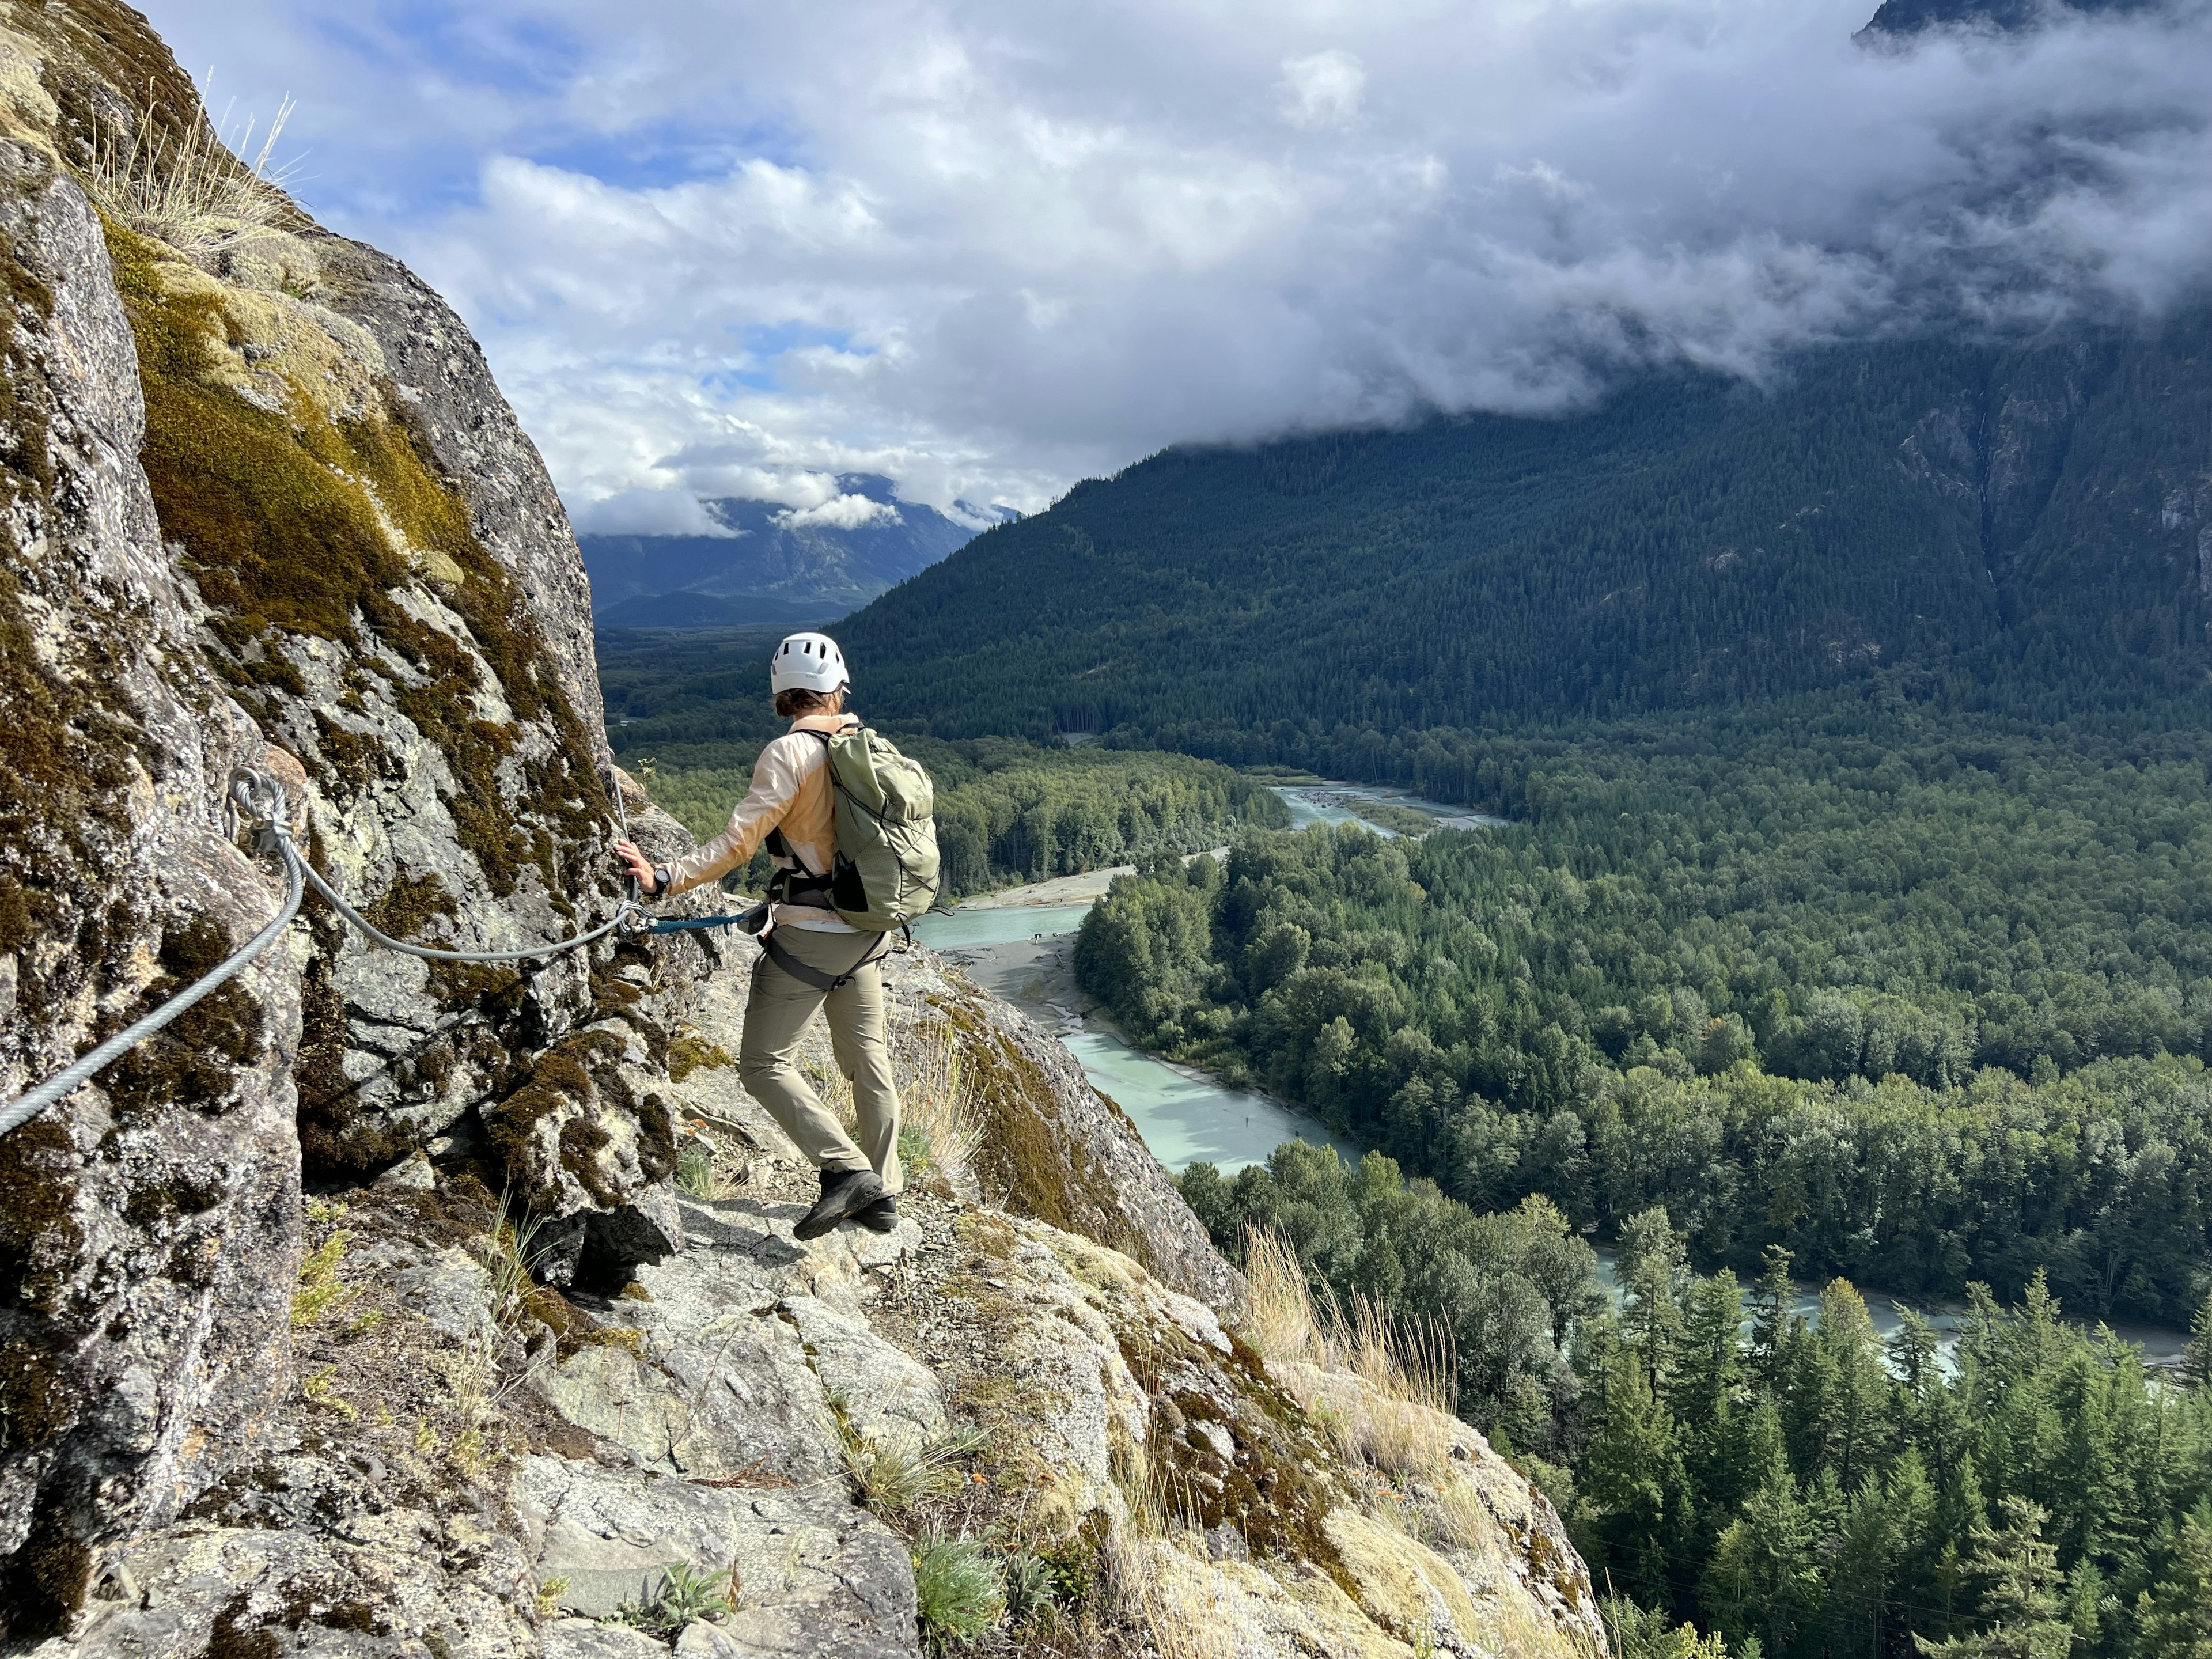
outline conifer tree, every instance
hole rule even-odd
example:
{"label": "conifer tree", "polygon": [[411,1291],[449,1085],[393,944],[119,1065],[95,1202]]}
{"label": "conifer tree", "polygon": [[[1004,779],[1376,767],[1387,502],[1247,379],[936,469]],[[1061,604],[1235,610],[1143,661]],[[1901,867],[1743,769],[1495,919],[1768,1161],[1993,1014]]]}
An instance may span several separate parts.
{"label": "conifer tree", "polygon": [[1665,1207],[1654,1206],[1631,1218],[1620,1229],[1617,1269],[1625,1294],[1621,1316],[1623,1332],[1644,1359],[1649,1378],[1656,1388],[1673,1375],[1682,1330],[1682,1314],[1677,1297],[1689,1276],[1686,1249],[1672,1227]]}
{"label": "conifer tree", "polygon": [[1762,1253],[1763,1268],[1752,1292],[1753,1325],[1749,1361],[1754,1372],[1771,1385],[1776,1382],[1782,1345],[1787,1333],[1795,1291],[1789,1273],[1792,1254],[1779,1245],[1768,1245]]}
{"label": "conifer tree", "polygon": [[1668,1394],[1687,1438],[1686,1459],[1703,1509],[1724,1516],[1732,1513],[1747,1491],[1733,1458],[1743,1367],[1740,1336],[1741,1297],[1735,1275],[1725,1267],[1714,1277],[1694,1280],[1686,1297],[1678,1364]]}
{"label": "conifer tree", "polygon": [[2001,1527],[1977,1528],[1966,1571],[1982,1583],[1980,1631],[1939,1642],[1916,1634],[1916,1644],[1925,1659],[2068,1659],[2075,1634],[2061,1611],[2057,1550],[2041,1538],[2046,1512],[2027,1498],[2010,1495],[2001,1502]]}
{"label": "conifer tree", "polygon": [[2185,1517],[2165,1579],[2154,1590],[2144,1592],[2139,1602],[2141,1659],[2212,1659],[2212,1504],[2203,1504]]}
{"label": "conifer tree", "polygon": [[1917,1401],[1941,1376],[1936,1362],[1939,1346],[1936,1333],[1926,1317],[1910,1307],[1899,1309],[1900,1328],[1885,1345],[1889,1364],[1908,1396]]}
{"label": "conifer tree", "polygon": [[1890,1420],[1891,1382],[1881,1362],[1879,1340],[1863,1297],[1848,1280],[1838,1278],[1822,1290],[1817,1339],[1832,1363],[1830,1384],[1820,1417],[1825,1466],[1832,1469],[1842,1489],[1855,1492],[1872,1479],[1884,1462]]}
{"label": "conifer tree", "polygon": [[2190,1340],[2185,1350],[2183,1370],[2185,1378],[2193,1388],[2203,1389],[2212,1384],[2212,1296],[2209,1296],[2197,1310],[2191,1322]]}
{"label": "conifer tree", "polygon": [[1890,1584],[1892,1613],[1885,1621],[1885,1637],[1894,1638],[1895,1632],[1928,1623],[1941,1598],[1938,1505],[1935,1489],[1917,1450],[1907,1447],[1899,1455],[1882,1481],[1885,1506],[1896,1538],[1896,1556]]}
{"label": "conifer tree", "polygon": [[1815,1557],[1814,1523],[1785,1462],[1776,1458],[1736,1518],[1721,1531],[1701,1585],[1701,1599],[1734,1642],[1756,1638],[1768,1654],[1782,1655],[1820,1602],[1824,1587]]}
{"label": "conifer tree", "polygon": [[1735,1273],[1724,1267],[1711,1277],[1695,1279],[1683,1299],[1683,1318],[1678,1359],[1670,1389],[1679,1413],[1686,1422],[1702,1426],[1721,1420],[1741,1381],[1741,1293]]}
{"label": "conifer tree", "polygon": [[1826,1628],[1832,1653],[1873,1656],[1881,1653],[1887,1636],[1893,1580],[1907,1541],[1905,1529],[1912,1518],[1878,1482],[1869,1478],[1847,1504],[1832,1545]]}
{"label": "conifer tree", "polygon": [[2095,1652],[2112,1600],[2106,1593],[2104,1577],[2094,1561],[2086,1557],[2076,1561],[2066,1577],[2063,1597],[2064,1616],[2073,1636],[2074,1651],[2079,1655]]}
{"label": "conifer tree", "polygon": [[1583,1460],[1577,1480],[1582,1494],[1602,1513],[1605,1553],[1617,1570],[1619,1583],[1648,1605],[1664,1605],[1672,1601],[1671,1585],[1695,1515],[1682,1453],[1682,1437],[1671,1411],[1652,1389],[1645,1369],[1633,1346],[1621,1345],[1610,1350],[1613,1362],[1603,1385],[1603,1417]]}

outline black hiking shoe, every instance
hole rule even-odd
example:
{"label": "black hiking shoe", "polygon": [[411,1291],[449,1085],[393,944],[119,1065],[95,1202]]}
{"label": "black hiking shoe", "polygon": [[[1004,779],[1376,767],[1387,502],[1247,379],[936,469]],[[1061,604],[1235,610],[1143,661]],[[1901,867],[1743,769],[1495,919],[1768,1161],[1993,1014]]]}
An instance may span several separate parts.
{"label": "black hiking shoe", "polygon": [[878,1234],[889,1234],[896,1231],[899,1220],[895,1194],[886,1194],[857,1212],[853,1218],[858,1224]]}
{"label": "black hiking shoe", "polygon": [[815,1206],[793,1226],[794,1237],[809,1241],[830,1232],[840,1223],[884,1195],[882,1178],[872,1170],[825,1170],[822,1172],[822,1193]]}

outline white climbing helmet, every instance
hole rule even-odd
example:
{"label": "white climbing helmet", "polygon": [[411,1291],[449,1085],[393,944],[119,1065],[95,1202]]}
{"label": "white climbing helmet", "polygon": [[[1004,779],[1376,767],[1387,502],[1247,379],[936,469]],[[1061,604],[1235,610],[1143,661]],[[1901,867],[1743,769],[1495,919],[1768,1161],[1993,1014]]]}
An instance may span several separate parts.
{"label": "white climbing helmet", "polygon": [[842,653],[833,639],[817,632],[801,632],[782,640],[771,659],[771,685],[773,693],[800,689],[827,694],[848,684],[848,675]]}

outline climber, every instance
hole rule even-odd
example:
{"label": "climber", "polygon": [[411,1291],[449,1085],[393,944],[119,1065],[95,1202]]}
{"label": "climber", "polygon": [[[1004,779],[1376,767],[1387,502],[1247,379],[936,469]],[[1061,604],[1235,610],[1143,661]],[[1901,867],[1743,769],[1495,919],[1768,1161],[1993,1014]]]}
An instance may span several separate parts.
{"label": "climber", "polygon": [[[653,866],[633,842],[618,841],[615,849],[648,897],[682,893],[744,866],[764,843],[777,869],[769,888],[770,930],[754,971],[740,1048],[739,1078],[821,1173],[820,1198],[793,1230],[801,1240],[821,1237],[848,1218],[886,1234],[897,1225],[896,1195],[903,1187],[898,1151],[900,1109],[886,1037],[886,998],[879,963],[890,935],[857,929],[841,918],[830,898],[835,817],[827,737],[860,727],[844,707],[848,684],[842,653],[828,636],[809,631],[784,639],[770,659],[774,708],[792,726],[762,750],[750,787],[720,837],[666,866]],[[852,1085],[861,1144],[855,1143],[811,1089],[795,1060],[801,1035],[817,1006],[825,1008],[836,1061]]]}

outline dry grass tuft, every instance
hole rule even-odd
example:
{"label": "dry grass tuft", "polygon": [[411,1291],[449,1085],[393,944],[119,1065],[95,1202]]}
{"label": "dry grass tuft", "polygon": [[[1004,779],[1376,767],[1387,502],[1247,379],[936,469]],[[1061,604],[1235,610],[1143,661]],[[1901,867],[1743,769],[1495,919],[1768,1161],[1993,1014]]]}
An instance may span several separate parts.
{"label": "dry grass tuft", "polygon": [[1427,1321],[1395,1322],[1365,1297],[1356,1297],[1347,1317],[1332,1307],[1328,1345],[1336,1364],[1367,1384],[1361,1408],[1343,1414],[1350,1450],[1390,1474],[1437,1476],[1450,1459],[1457,1390],[1455,1359],[1449,1332]]}
{"label": "dry grass tuft", "polygon": [[[1317,1302],[1294,1249],[1273,1233],[1257,1229],[1247,1231],[1245,1272],[1251,1290],[1248,1323],[1250,1340],[1303,1407],[1326,1422],[1344,1455],[1397,1475],[1439,1476],[1450,1460],[1457,1394],[1456,1360],[1449,1331],[1427,1320],[1395,1320],[1370,1298],[1355,1294],[1348,1310],[1328,1294]],[[1328,1388],[1329,1371],[1356,1378],[1363,1388]]]}
{"label": "dry grass tuft", "polygon": [[1191,1539],[1200,1559],[1206,1554],[1204,1540],[1194,1533],[1189,1518],[1202,1512],[1201,1495],[1189,1475],[1166,1459],[1153,1460],[1146,1446],[1131,1440],[1117,1429],[1111,1432],[1109,1451],[1110,1469],[1125,1505],[1126,1529],[1133,1537],[1168,1540]]}
{"label": "dry grass tuft", "polygon": [[1200,1508],[1185,1477],[1116,1430],[1110,1446],[1112,1472],[1125,1505],[1125,1519],[1109,1533],[1105,1545],[1103,1590],[1121,1617],[1143,1632],[1158,1659],[1232,1659],[1237,1649],[1234,1619],[1219,1604],[1206,1538],[1188,1518]]}
{"label": "dry grass tuft", "polygon": [[489,1421],[504,1392],[497,1387],[501,1350],[509,1335],[521,1327],[544,1250],[532,1243],[543,1221],[530,1216],[510,1192],[502,1194],[487,1241],[489,1323],[463,1344],[454,1358],[450,1378],[451,1396],[456,1413],[470,1425],[469,1434]]}
{"label": "dry grass tuft", "polygon": [[981,1133],[973,1100],[973,1079],[963,1065],[957,1032],[949,1022],[941,1022],[915,1034],[915,1054],[902,1089],[903,1124],[919,1140],[924,1163],[918,1173],[939,1176],[957,1192],[971,1187],[974,1158],[981,1144]]}
{"label": "dry grass tuft", "polygon": [[1126,1529],[1116,1533],[1107,1548],[1108,1588],[1123,1615],[1142,1631],[1159,1659],[1233,1659],[1238,1650],[1234,1620],[1218,1607],[1202,1539],[1146,1539]]}
{"label": "dry grass tuft", "polygon": [[964,1476],[959,1464],[984,1449],[985,1438],[980,1431],[956,1430],[923,1444],[899,1437],[884,1443],[858,1431],[852,1422],[845,1397],[833,1393],[828,1401],[846,1470],[862,1505],[881,1516],[895,1519],[910,1513],[927,1498],[958,1488]]}
{"label": "dry grass tuft", "polygon": [[[276,230],[294,210],[284,191],[290,167],[273,167],[276,148],[295,106],[287,97],[249,163],[233,150],[203,100],[198,102],[181,138],[165,133],[157,124],[151,100],[139,114],[137,140],[126,155],[112,131],[94,156],[84,182],[106,212],[141,234],[152,236],[202,264]],[[249,118],[236,142],[240,153],[252,144],[254,125]]]}
{"label": "dry grass tuft", "polygon": [[1316,1362],[1321,1358],[1322,1341],[1316,1310],[1303,1267],[1291,1246],[1270,1230],[1247,1228],[1245,1235],[1245,1272],[1250,1292],[1247,1312],[1247,1337],[1261,1357],[1273,1364],[1294,1361]]}

